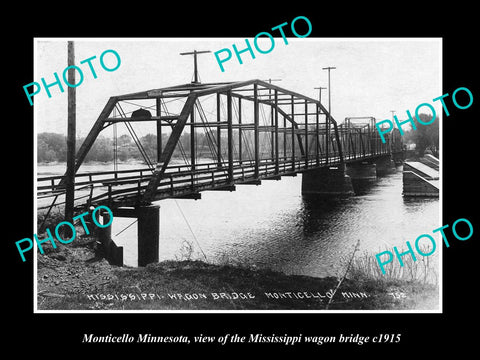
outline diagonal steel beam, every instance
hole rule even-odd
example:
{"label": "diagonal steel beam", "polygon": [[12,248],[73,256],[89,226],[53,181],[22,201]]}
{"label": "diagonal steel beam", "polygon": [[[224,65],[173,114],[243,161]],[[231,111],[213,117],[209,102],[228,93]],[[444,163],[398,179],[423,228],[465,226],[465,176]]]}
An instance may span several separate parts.
{"label": "diagonal steel beam", "polygon": [[158,185],[159,185],[168,166],[175,149],[189,117],[192,112],[197,96],[192,92],[188,97],[175,125],[162,153],[159,161],[152,175],[142,198],[142,203],[150,203],[154,198]]}
{"label": "diagonal steel beam", "polygon": [[[105,125],[105,121],[111,113],[117,102],[117,97],[111,97],[108,101],[101,113],[94,124],[92,128],[80,147],[75,157],[76,161],[74,170],[76,175],[76,173],[83,162],[86,156],[93,145],[96,139],[99,134],[103,129]],[[66,172],[64,176],[58,185],[63,185],[66,181]]]}

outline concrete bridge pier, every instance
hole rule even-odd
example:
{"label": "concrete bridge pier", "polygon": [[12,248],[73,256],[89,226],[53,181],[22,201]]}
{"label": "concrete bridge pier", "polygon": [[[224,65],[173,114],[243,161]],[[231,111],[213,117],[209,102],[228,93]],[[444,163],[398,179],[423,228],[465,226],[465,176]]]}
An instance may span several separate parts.
{"label": "concrete bridge pier", "polygon": [[345,170],[345,165],[337,165],[306,171],[302,173],[302,195],[306,195],[310,194],[314,195],[331,196],[345,196],[354,195],[354,192],[350,176],[346,175]]}
{"label": "concrete bridge pier", "polygon": [[374,160],[374,161],[376,165],[377,172],[377,176],[385,176],[385,175],[393,173],[395,170],[395,163],[390,155],[386,155],[386,156],[381,157]]}
{"label": "concrete bridge pier", "polygon": [[[145,266],[151,263],[159,262],[159,245],[160,223],[159,214],[160,206],[156,205],[146,205],[134,208],[132,207],[122,207],[112,209],[114,217],[138,218],[137,226],[138,260],[138,266]],[[98,237],[103,247],[105,258],[113,265],[123,266],[123,247],[118,247],[111,238],[111,225],[107,228],[99,228]],[[108,221],[108,212],[106,221]],[[105,216],[102,213],[100,217]]]}
{"label": "concrete bridge pier", "polygon": [[155,263],[159,261],[159,244],[160,224],[159,213],[160,207],[157,205],[153,205],[149,206],[142,206],[137,209],[138,223],[138,266],[145,266],[150,263]]}
{"label": "concrete bridge pier", "polygon": [[[112,225],[104,228],[98,227],[96,231],[97,239],[100,243],[102,247],[103,255],[111,265],[123,266],[123,247],[120,247],[115,244],[111,237]],[[110,214],[106,211],[101,210],[97,214],[97,219],[102,225],[108,223],[110,220]]]}
{"label": "concrete bridge pier", "polygon": [[377,177],[377,169],[376,164],[366,161],[358,161],[360,162],[349,163],[346,168],[346,174],[353,180],[360,180],[364,182],[371,182],[376,181]]}

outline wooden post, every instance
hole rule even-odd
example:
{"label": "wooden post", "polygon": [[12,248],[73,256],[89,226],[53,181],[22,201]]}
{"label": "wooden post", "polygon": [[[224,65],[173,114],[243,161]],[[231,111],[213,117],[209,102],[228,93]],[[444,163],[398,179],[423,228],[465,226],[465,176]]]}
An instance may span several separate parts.
{"label": "wooden post", "polygon": [[[68,111],[67,138],[67,160],[66,183],[65,212],[65,221],[73,222],[74,203],[75,169],[75,148],[76,126],[76,96],[75,87],[69,86],[67,92]],[[75,69],[72,67],[75,61],[74,48],[74,41],[68,41],[68,83],[72,85],[75,84]]]}
{"label": "wooden post", "polygon": [[195,131],[195,103],[194,105],[191,112],[190,119],[191,123],[190,136],[190,141],[191,163],[191,185],[193,192],[195,189],[195,181],[196,159],[196,152]]}

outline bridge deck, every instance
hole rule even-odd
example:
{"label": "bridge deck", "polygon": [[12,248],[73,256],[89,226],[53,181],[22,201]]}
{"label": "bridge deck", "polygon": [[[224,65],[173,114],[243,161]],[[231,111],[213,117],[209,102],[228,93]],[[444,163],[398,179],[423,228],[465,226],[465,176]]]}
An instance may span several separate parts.
{"label": "bridge deck", "polygon": [[[294,176],[298,173],[327,166],[338,166],[340,162],[340,156],[329,156],[329,162],[324,158],[306,160],[299,158],[294,161],[290,159],[281,159],[278,163],[269,159],[261,161],[257,171],[254,160],[235,161],[233,169],[233,182],[229,181],[228,169],[225,165],[214,162],[195,165],[194,172],[189,165],[174,165],[169,167],[162,178],[155,194],[154,201],[170,198],[187,197],[199,198],[200,191],[215,190],[235,190],[235,185],[244,184],[260,184],[261,180],[278,179],[282,176]],[[106,204],[112,207],[137,205],[149,182],[152,175],[152,169],[147,167],[138,169],[128,170],[81,173],[76,174],[76,199],[83,199],[88,198],[88,202],[84,200],[80,203]],[[52,196],[63,196],[66,187],[61,183],[62,175],[37,178],[37,190],[38,204],[40,208],[48,203]],[[386,155],[387,154],[366,154],[360,158],[353,155],[345,157],[344,162],[363,161]]]}

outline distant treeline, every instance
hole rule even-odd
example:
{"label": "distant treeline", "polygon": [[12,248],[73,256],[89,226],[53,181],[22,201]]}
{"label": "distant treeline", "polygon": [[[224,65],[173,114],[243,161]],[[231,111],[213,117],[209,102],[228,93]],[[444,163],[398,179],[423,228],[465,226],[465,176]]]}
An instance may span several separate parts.
{"label": "distant treeline", "polygon": [[[37,162],[65,162],[67,149],[66,136],[58,133],[43,132],[38,134],[37,158]],[[92,147],[89,151],[84,161],[110,162],[114,160],[114,139],[100,136],[95,141]],[[133,140],[131,136],[125,134],[117,137],[117,160],[122,161],[135,160],[144,161],[143,157],[137,145]],[[216,158],[216,138],[216,134],[197,133],[195,136],[197,158]],[[139,138],[141,145],[151,161],[156,162],[157,146],[157,136],[154,134],[148,134]],[[182,134],[179,141],[181,145],[176,147],[173,154],[173,158],[181,159],[185,156],[190,158],[190,147],[191,135],[187,132]],[[252,134],[244,134],[242,155],[244,159],[253,158],[253,131]],[[227,135],[225,131],[221,138],[222,156],[227,158]],[[76,148],[77,152],[85,138],[76,138]],[[169,134],[162,134],[162,143],[164,147],[168,140]],[[265,155],[269,148],[265,145],[261,150],[261,155]],[[235,143],[238,143],[238,132],[234,130]],[[261,141],[267,142],[263,137],[267,134],[260,134]]]}
{"label": "distant treeline", "polygon": [[[61,134],[48,132],[38,133],[37,142],[37,162],[66,162],[67,148],[66,136]],[[86,162],[90,161],[109,162],[114,161],[114,139],[102,136],[98,136],[92,147],[89,151],[85,159]],[[144,160],[138,147],[129,135],[122,135],[117,138],[117,158],[120,161],[135,160]],[[138,139],[141,145],[149,157],[152,161],[156,161],[157,145],[157,136],[153,134],[148,134]],[[189,134],[183,134],[180,139],[183,150],[188,154],[190,150],[190,138]],[[197,150],[199,156],[209,150],[208,146],[198,145]],[[82,137],[76,139],[76,150],[78,150],[86,138]],[[172,156],[179,157],[183,157],[179,146]],[[164,146],[168,139],[168,135],[163,135],[162,139]]]}
{"label": "distant treeline", "polygon": [[[439,123],[438,118],[428,126],[417,123],[417,129],[406,131],[402,139],[404,144],[414,143],[420,156],[427,150],[438,156],[439,150]],[[38,134],[37,162],[65,162],[67,149],[66,136],[58,133],[44,132]],[[110,162],[114,160],[114,139],[102,136],[98,136],[84,161]],[[117,137],[117,161],[139,160],[144,160],[137,146],[130,135],[125,134]],[[216,133],[195,133],[196,153],[197,157],[216,158]],[[150,159],[156,163],[157,145],[157,136],[153,134],[148,134],[139,138],[141,144]],[[180,159],[184,156],[190,157],[190,147],[191,135],[186,132],[181,135],[179,142],[182,145],[175,148],[173,157]],[[242,159],[253,159],[253,131],[244,131],[242,138]],[[268,157],[271,150],[270,133],[260,133],[260,158]],[[227,133],[223,130],[221,139],[223,157],[227,158]],[[238,130],[233,130],[234,144],[234,153],[238,151]],[[432,115],[420,114],[419,116],[425,124],[432,120]],[[86,138],[82,137],[76,139],[76,145],[77,151]],[[290,153],[291,145],[291,136],[287,135],[286,147]],[[164,147],[170,134],[162,134],[162,141]],[[279,149],[283,149],[283,136],[279,136]],[[300,153],[297,142],[296,143],[296,154]],[[314,150],[310,145],[309,152],[313,154]]]}

